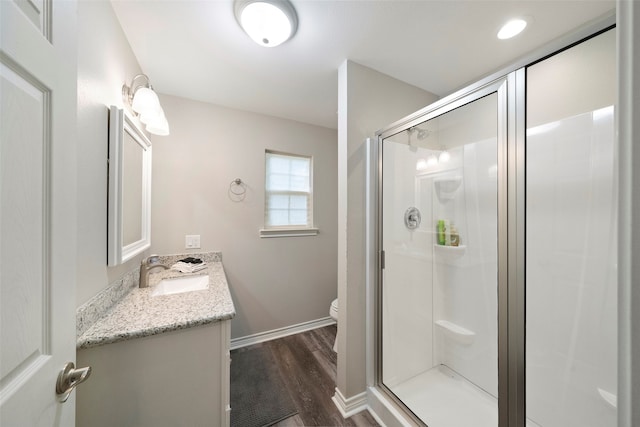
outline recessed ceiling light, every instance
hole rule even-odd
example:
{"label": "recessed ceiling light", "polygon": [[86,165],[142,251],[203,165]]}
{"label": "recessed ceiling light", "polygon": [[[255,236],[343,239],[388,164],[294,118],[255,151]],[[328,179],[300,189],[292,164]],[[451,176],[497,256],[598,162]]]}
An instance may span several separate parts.
{"label": "recessed ceiling light", "polygon": [[287,0],[236,0],[234,4],[234,10],[237,21],[246,33],[258,44],[265,47],[274,47],[279,45],[291,38],[295,33],[297,29],[297,14],[292,4]]}
{"label": "recessed ceiling light", "polygon": [[504,24],[496,36],[500,39],[508,39],[513,37],[517,35],[523,31],[527,25],[527,21],[523,19],[513,19]]}

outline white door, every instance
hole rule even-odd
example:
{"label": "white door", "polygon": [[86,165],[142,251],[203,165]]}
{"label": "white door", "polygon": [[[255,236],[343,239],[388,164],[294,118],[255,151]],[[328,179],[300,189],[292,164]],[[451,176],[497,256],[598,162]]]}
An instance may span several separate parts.
{"label": "white door", "polygon": [[66,403],[61,403],[55,389],[58,374],[67,361],[75,361],[75,284],[76,232],[75,227],[76,205],[76,3],[72,0],[0,0],[0,286],[0,423],[1,427],[46,426],[73,426],[75,419],[75,399],[73,394]]}

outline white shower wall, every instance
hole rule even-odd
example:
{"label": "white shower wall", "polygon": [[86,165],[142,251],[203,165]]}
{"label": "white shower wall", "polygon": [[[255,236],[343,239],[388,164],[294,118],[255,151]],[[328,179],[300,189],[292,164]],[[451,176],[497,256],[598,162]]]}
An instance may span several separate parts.
{"label": "white shower wall", "polygon": [[[386,264],[383,273],[383,368],[384,383],[391,388],[442,364],[491,394],[497,397],[497,187],[496,142],[493,138],[450,149],[451,160],[422,170],[416,168],[419,162],[441,151],[412,147],[402,143],[384,144],[384,174],[394,179],[383,179],[384,210],[383,223]],[[436,224],[438,219],[448,219],[458,227],[462,246],[458,248],[441,248],[436,245]],[[404,215],[406,209],[414,206],[420,210],[422,218],[420,227],[413,231],[405,228]],[[474,332],[471,340],[453,334],[437,325],[437,321],[446,321]],[[439,135],[432,135],[430,144],[438,144],[445,141],[433,142]]]}
{"label": "white shower wall", "polygon": [[617,390],[617,197],[614,112],[616,77],[615,71],[616,31],[612,29],[532,66],[527,69],[526,224],[526,416],[543,427],[614,427],[617,423],[616,396]]}
{"label": "white shower wall", "polygon": [[[383,271],[383,345],[384,381],[389,387],[393,387],[433,367],[433,339],[432,284],[433,272],[431,247],[432,241],[430,210],[428,204],[430,197],[421,204],[416,198],[416,164],[419,159],[424,157],[427,150],[421,148],[410,150],[407,144],[384,144],[385,172],[394,179],[383,180],[383,193],[386,198],[384,203],[391,208],[384,211],[383,221],[386,267]],[[406,209],[412,206],[418,207],[422,214],[422,224],[418,230],[410,231],[404,226],[404,214]]]}
{"label": "white shower wall", "polygon": [[[616,198],[614,172],[614,115],[612,106],[529,129],[527,140],[527,247],[526,306],[527,416],[529,424],[547,427],[599,427],[616,425],[616,283]],[[385,145],[385,172],[395,178],[384,181],[385,202],[392,206],[384,217],[386,268],[384,272],[384,381],[418,412],[427,407],[425,398],[439,393],[433,374],[424,374],[440,364],[497,398],[497,172],[495,139],[488,139],[450,150],[451,161],[426,170],[415,170],[419,160],[438,152],[422,148],[412,149],[402,143]],[[464,249],[457,252],[436,246],[435,223],[443,217],[455,223]],[[415,205],[423,214],[420,228],[411,232],[404,225],[404,211]],[[471,339],[461,338],[436,325],[442,319],[475,333]],[[424,411],[423,419],[442,426],[453,419],[432,408]],[[492,425],[497,412],[487,416],[486,425]],[[485,402],[482,407],[487,414],[493,404]],[[450,191],[439,192],[443,182]]]}
{"label": "white shower wall", "polygon": [[544,427],[565,427],[569,426],[596,427],[617,425],[614,401],[616,393],[617,337],[617,221],[614,170],[614,117],[612,106],[529,129],[527,157],[527,342],[527,417]]}
{"label": "white shower wall", "polygon": [[438,219],[443,217],[452,221],[458,229],[464,250],[458,253],[433,245],[435,271],[433,308],[435,321],[444,320],[467,329],[474,334],[470,339],[463,339],[437,326],[435,330],[435,364],[444,364],[493,396],[497,397],[497,176],[497,160],[496,139],[483,140],[451,151],[453,160],[461,165],[437,177],[436,181],[448,178],[461,180],[460,186],[449,199],[438,196],[437,189],[432,204]]}

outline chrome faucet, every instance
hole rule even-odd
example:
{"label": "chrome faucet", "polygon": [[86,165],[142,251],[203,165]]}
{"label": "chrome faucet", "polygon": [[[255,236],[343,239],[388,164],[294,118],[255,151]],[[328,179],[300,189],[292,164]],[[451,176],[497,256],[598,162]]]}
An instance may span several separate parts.
{"label": "chrome faucet", "polygon": [[150,256],[142,260],[140,268],[139,287],[141,288],[145,288],[149,286],[148,282],[148,278],[150,270],[157,267],[160,267],[164,269],[168,269],[170,268],[160,263],[158,255],[150,255]]}

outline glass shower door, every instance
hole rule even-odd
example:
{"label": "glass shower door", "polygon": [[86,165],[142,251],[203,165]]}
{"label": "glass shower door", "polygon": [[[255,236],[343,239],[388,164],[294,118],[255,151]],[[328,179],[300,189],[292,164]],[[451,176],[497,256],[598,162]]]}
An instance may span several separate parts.
{"label": "glass shower door", "polygon": [[613,29],[527,68],[527,168],[526,313],[526,416],[532,425],[544,427],[614,427],[617,422],[617,216],[614,106],[616,78],[615,69],[616,34]]}
{"label": "glass shower door", "polygon": [[383,139],[381,145],[382,166],[381,189],[381,247],[385,254],[379,293],[381,320],[381,383],[429,427],[456,426],[498,426],[498,364],[498,150],[499,142],[498,93],[494,92],[416,124]]}

